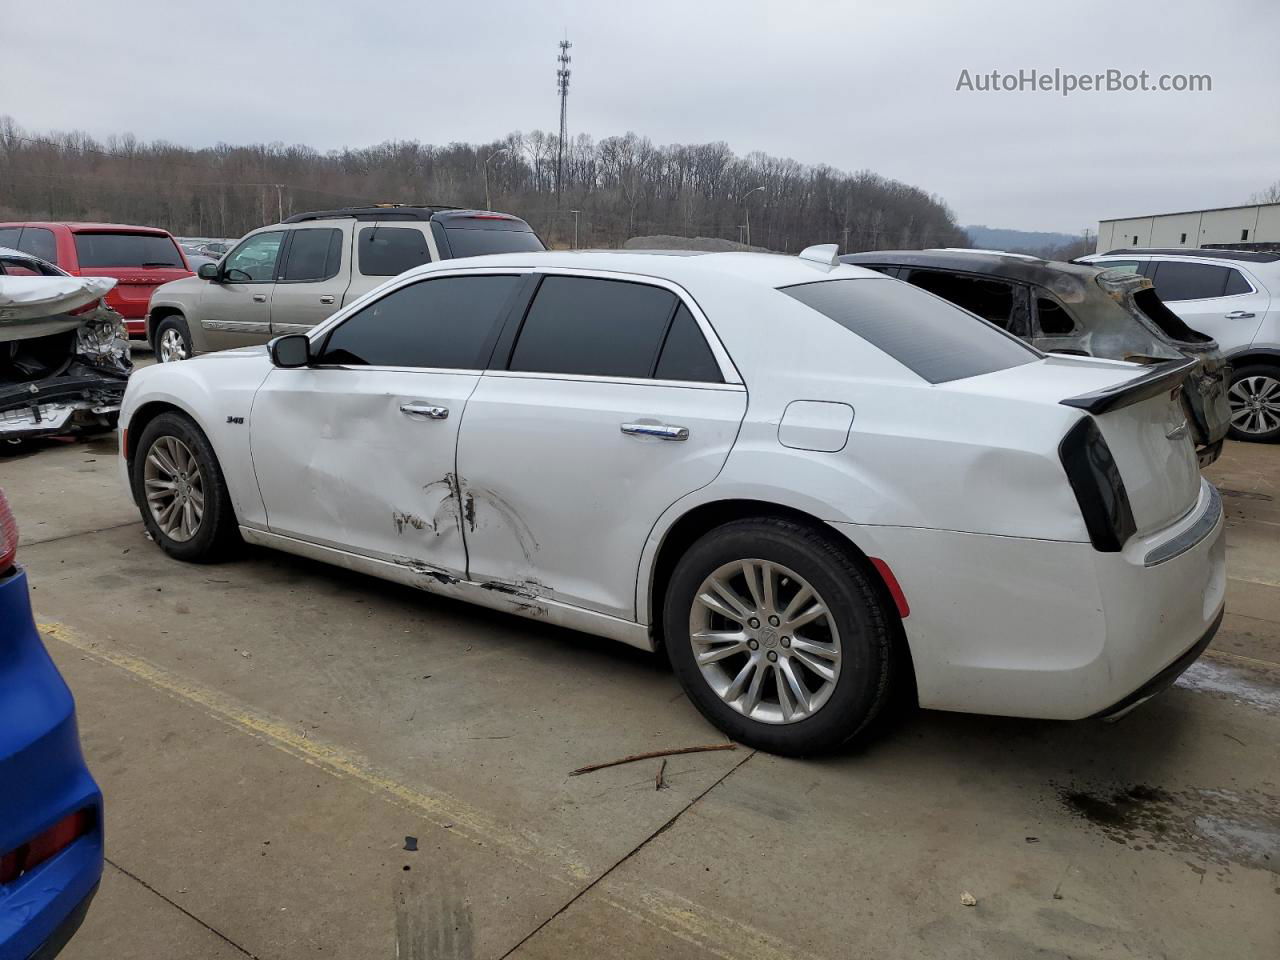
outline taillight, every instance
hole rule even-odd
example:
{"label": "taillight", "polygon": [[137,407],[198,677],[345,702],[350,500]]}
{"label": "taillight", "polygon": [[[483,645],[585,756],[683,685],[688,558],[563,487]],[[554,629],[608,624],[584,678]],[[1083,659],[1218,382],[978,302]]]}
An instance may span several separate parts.
{"label": "taillight", "polygon": [[3,490],[0,490],[0,575],[6,574],[13,565],[18,542],[18,529],[16,521]]}
{"label": "taillight", "polygon": [[1069,430],[1059,445],[1059,455],[1080,508],[1091,542],[1095,549],[1104,552],[1118,552],[1137,529],[1123,480],[1108,445],[1091,417],[1085,417]]}
{"label": "taillight", "polygon": [[80,837],[90,832],[94,823],[94,808],[85,808],[67,816],[14,850],[5,853],[0,859],[0,885],[9,883],[55,855]]}

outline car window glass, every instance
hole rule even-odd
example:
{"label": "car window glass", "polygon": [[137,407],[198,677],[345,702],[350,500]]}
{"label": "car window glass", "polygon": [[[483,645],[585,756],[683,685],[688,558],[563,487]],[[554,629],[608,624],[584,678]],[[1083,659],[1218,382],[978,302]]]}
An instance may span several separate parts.
{"label": "car window glass", "polygon": [[1096,261],[1092,264],[1100,269],[1113,270],[1125,274],[1136,274],[1140,272],[1140,263],[1136,260],[1108,260],[1104,261]]}
{"label": "car window glass", "polygon": [[1246,294],[1252,292],[1252,287],[1244,276],[1240,271],[1233,269],[1228,269],[1228,276],[1224,292],[1224,296],[1230,296],[1242,294]]}
{"label": "car window glass", "polygon": [[18,244],[21,232],[21,227],[0,227],[0,247],[7,247],[12,249],[16,249]]}
{"label": "car window glass", "polygon": [[398,288],[345,319],[327,338],[319,363],[330,364],[466,369],[482,369],[487,363],[503,312],[521,278],[517,276],[487,275],[431,279]]}
{"label": "car window glass", "polygon": [[336,229],[296,229],[292,234],[281,279],[288,282],[317,281],[328,279],[336,275],[340,267],[342,232]]}
{"label": "car window glass", "polygon": [[1033,362],[1043,355],[1020,341],[947,302],[904,283],[877,278],[820,281],[780,288],[780,292],[792,297],[854,333],[931,383],[947,382]]}
{"label": "car window glass", "polygon": [[255,235],[244,242],[225,258],[222,263],[223,276],[229,282],[271,282],[275,276],[275,266],[280,247],[285,235],[281,230]]}
{"label": "car window glass", "polygon": [[429,262],[431,258],[424,232],[414,228],[379,226],[361,228],[357,242],[359,272],[366,276],[394,276],[414,267]]}
{"label": "car window glass", "polygon": [[911,269],[905,278],[907,282],[930,292],[975,313],[1006,330],[1010,329],[1015,300],[1013,284],[986,278],[962,276],[935,270]]}
{"label": "car window glass", "polygon": [[1037,322],[1041,333],[1046,336],[1062,336],[1071,334],[1075,327],[1074,321],[1065,308],[1056,301],[1044,296],[1037,296],[1036,301]]}
{"label": "car window glass", "polygon": [[445,229],[452,256],[458,258],[490,254],[541,251],[545,249],[535,233],[527,230],[505,230],[454,228]]}
{"label": "car window glass", "polygon": [[1223,295],[1227,280],[1228,268],[1211,264],[1167,260],[1157,262],[1153,282],[1161,299],[1167,302],[1219,297]]}
{"label": "car window glass", "polygon": [[165,235],[130,233],[91,232],[74,234],[74,240],[79,268],[108,267],[184,267],[183,259],[173,239]]}
{"label": "car window glass", "polygon": [[17,245],[17,249],[33,255],[52,263],[57,263],[57,253],[55,236],[51,230],[44,228],[26,227],[22,229],[20,240]]}
{"label": "car window glass", "polygon": [[580,277],[549,276],[543,279],[519,333],[509,364],[510,370],[620,377],[649,377],[661,341],[677,301],[671,290],[639,283]]}
{"label": "car window glass", "polygon": [[719,366],[696,321],[686,306],[681,304],[677,309],[663,346],[655,373],[657,379],[720,383],[724,381]]}
{"label": "car window glass", "polygon": [[0,261],[0,273],[11,276],[58,276],[62,275],[57,269],[35,260],[29,260],[25,258],[11,257],[2,257]]}

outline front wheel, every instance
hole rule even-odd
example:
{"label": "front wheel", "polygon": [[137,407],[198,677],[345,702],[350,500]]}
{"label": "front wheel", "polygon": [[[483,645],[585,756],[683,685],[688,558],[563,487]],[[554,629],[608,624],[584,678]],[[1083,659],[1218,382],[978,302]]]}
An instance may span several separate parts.
{"label": "front wheel", "polygon": [[206,437],[196,424],[185,415],[166,411],[144,427],[131,467],[132,490],[147,530],[165,552],[178,559],[193,562],[212,562],[222,559],[239,540],[238,527],[226,484],[216,457]]}
{"label": "front wheel", "polygon": [[867,571],[818,530],[786,519],[761,518],[731,522],[706,534],[678,562],[668,589],[664,612],[664,631],[669,658],[685,691],[699,711],[734,740],[775,753],[790,755],[814,754],[834,749],[860,734],[888,702],[894,665],[890,619]]}
{"label": "front wheel", "polygon": [[1231,416],[1230,435],[1232,439],[1259,442],[1280,442],[1280,367],[1257,364],[1242,367],[1234,371],[1228,394]]}

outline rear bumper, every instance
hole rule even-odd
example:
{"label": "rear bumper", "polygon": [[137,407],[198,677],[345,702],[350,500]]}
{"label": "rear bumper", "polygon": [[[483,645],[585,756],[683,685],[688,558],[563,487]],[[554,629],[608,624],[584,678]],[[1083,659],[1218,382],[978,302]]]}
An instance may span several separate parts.
{"label": "rear bumper", "polygon": [[[1225,537],[1220,503],[1209,484],[1203,481],[1199,503],[1184,519],[1158,534],[1131,540],[1120,553],[1101,553],[1087,543],[1023,539],[920,529],[833,524],[867,554],[884,560],[897,578],[912,612],[903,622],[915,670],[920,703],[925,708],[1049,719],[1080,719],[1113,712],[1129,698],[1171,671],[1170,683],[1217,630],[1225,595]],[[1199,525],[1193,538],[1184,535]]]}
{"label": "rear bumper", "polygon": [[53,956],[39,953],[71,924],[69,934],[79,922],[74,915],[87,909],[87,901],[100,879],[103,866],[102,798],[82,759],[73,698],[44,648],[32,618],[25,575],[20,571],[0,580],[0,855],[18,848],[70,814],[87,808],[93,811],[92,829],[56,854],[0,888],[0,957]]}
{"label": "rear bumper", "polygon": [[1208,646],[1220,626],[1225,610],[1221,608],[1212,624],[1200,639],[1187,651],[1141,686],[1115,704],[1093,715],[1092,719],[1115,719],[1140,705],[1173,684],[1199,657]]}

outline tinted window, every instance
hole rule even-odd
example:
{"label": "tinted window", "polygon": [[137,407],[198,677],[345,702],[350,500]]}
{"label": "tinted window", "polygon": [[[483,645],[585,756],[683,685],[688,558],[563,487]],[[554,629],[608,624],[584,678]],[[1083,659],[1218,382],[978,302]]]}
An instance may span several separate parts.
{"label": "tinted window", "polygon": [[5,227],[0,229],[0,247],[7,247],[16,250],[21,231],[21,227]]}
{"label": "tinted window", "polygon": [[38,260],[10,256],[8,257],[0,257],[0,273],[11,276],[60,276],[64,275],[56,268]]}
{"label": "tinted window", "polygon": [[360,273],[367,276],[394,276],[431,260],[425,236],[419,229],[376,226],[360,229],[358,237],[358,261]]}
{"label": "tinted window", "polygon": [[946,302],[906,284],[877,279],[828,280],[784,288],[780,291],[811,307],[866,340],[929,382],[936,383],[971,377],[1031,362],[1041,355],[1019,341]]}
{"label": "tinted window", "polygon": [[677,310],[663,346],[655,374],[657,379],[723,383],[719,366],[697,323],[687,307],[681,304]]}
{"label": "tinted window", "polygon": [[523,324],[511,358],[510,370],[622,377],[649,377],[662,339],[676,303],[676,296],[668,290],[639,283],[588,278],[548,276],[543,280]]}
{"label": "tinted window", "polygon": [[1245,278],[1238,270],[1232,269],[1228,269],[1228,276],[1224,292],[1224,296],[1229,296],[1253,292],[1251,286]]}
{"label": "tinted window", "polygon": [[1070,315],[1062,305],[1055,301],[1042,296],[1036,298],[1036,311],[1039,328],[1042,334],[1049,336],[1069,335],[1074,329],[1075,325]]}
{"label": "tinted window", "polygon": [[230,282],[272,282],[275,277],[275,267],[278,255],[285,234],[282,230],[255,235],[243,242],[222,261],[222,272],[225,279]]}
{"label": "tinted window", "polygon": [[540,251],[545,249],[535,234],[529,231],[478,229],[446,228],[445,232],[453,257],[468,257],[489,254],[519,252]]}
{"label": "tinted window", "polygon": [[336,276],[340,267],[342,232],[335,229],[299,229],[293,231],[281,280],[286,281],[320,281]]}
{"label": "tinted window", "polygon": [[1210,264],[1173,261],[1159,261],[1156,265],[1153,281],[1160,298],[1167,302],[1219,297],[1223,295],[1227,280],[1228,268]]}
{"label": "tinted window", "polygon": [[73,236],[80,270],[95,267],[175,267],[184,268],[182,257],[174,241],[168,236],[130,233],[78,233]]}
{"label": "tinted window", "polygon": [[502,314],[520,278],[515,276],[480,276],[472,277],[448,277],[423,281],[398,289],[358,311],[338,326],[327,339],[320,362],[333,364],[480,369],[486,365]]}
{"label": "tinted window", "polygon": [[1003,281],[958,275],[932,270],[912,269],[904,279],[913,286],[917,286],[975,313],[1007,330],[1011,327],[1014,304],[1014,289],[1012,284]]}
{"label": "tinted window", "polygon": [[1138,260],[1108,260],[1095,262],[1093,265],[1101,269],[1114,270],[1120,273],[1127,274],[1136,274],[1140,272],[1140,265]]}
{"label": "tinted window", "polygon": [[57,263],[57,253],[55,236],[51,230],[44,228],[27,227],[22,230],[17,249],[31,254],[52,263]]}

